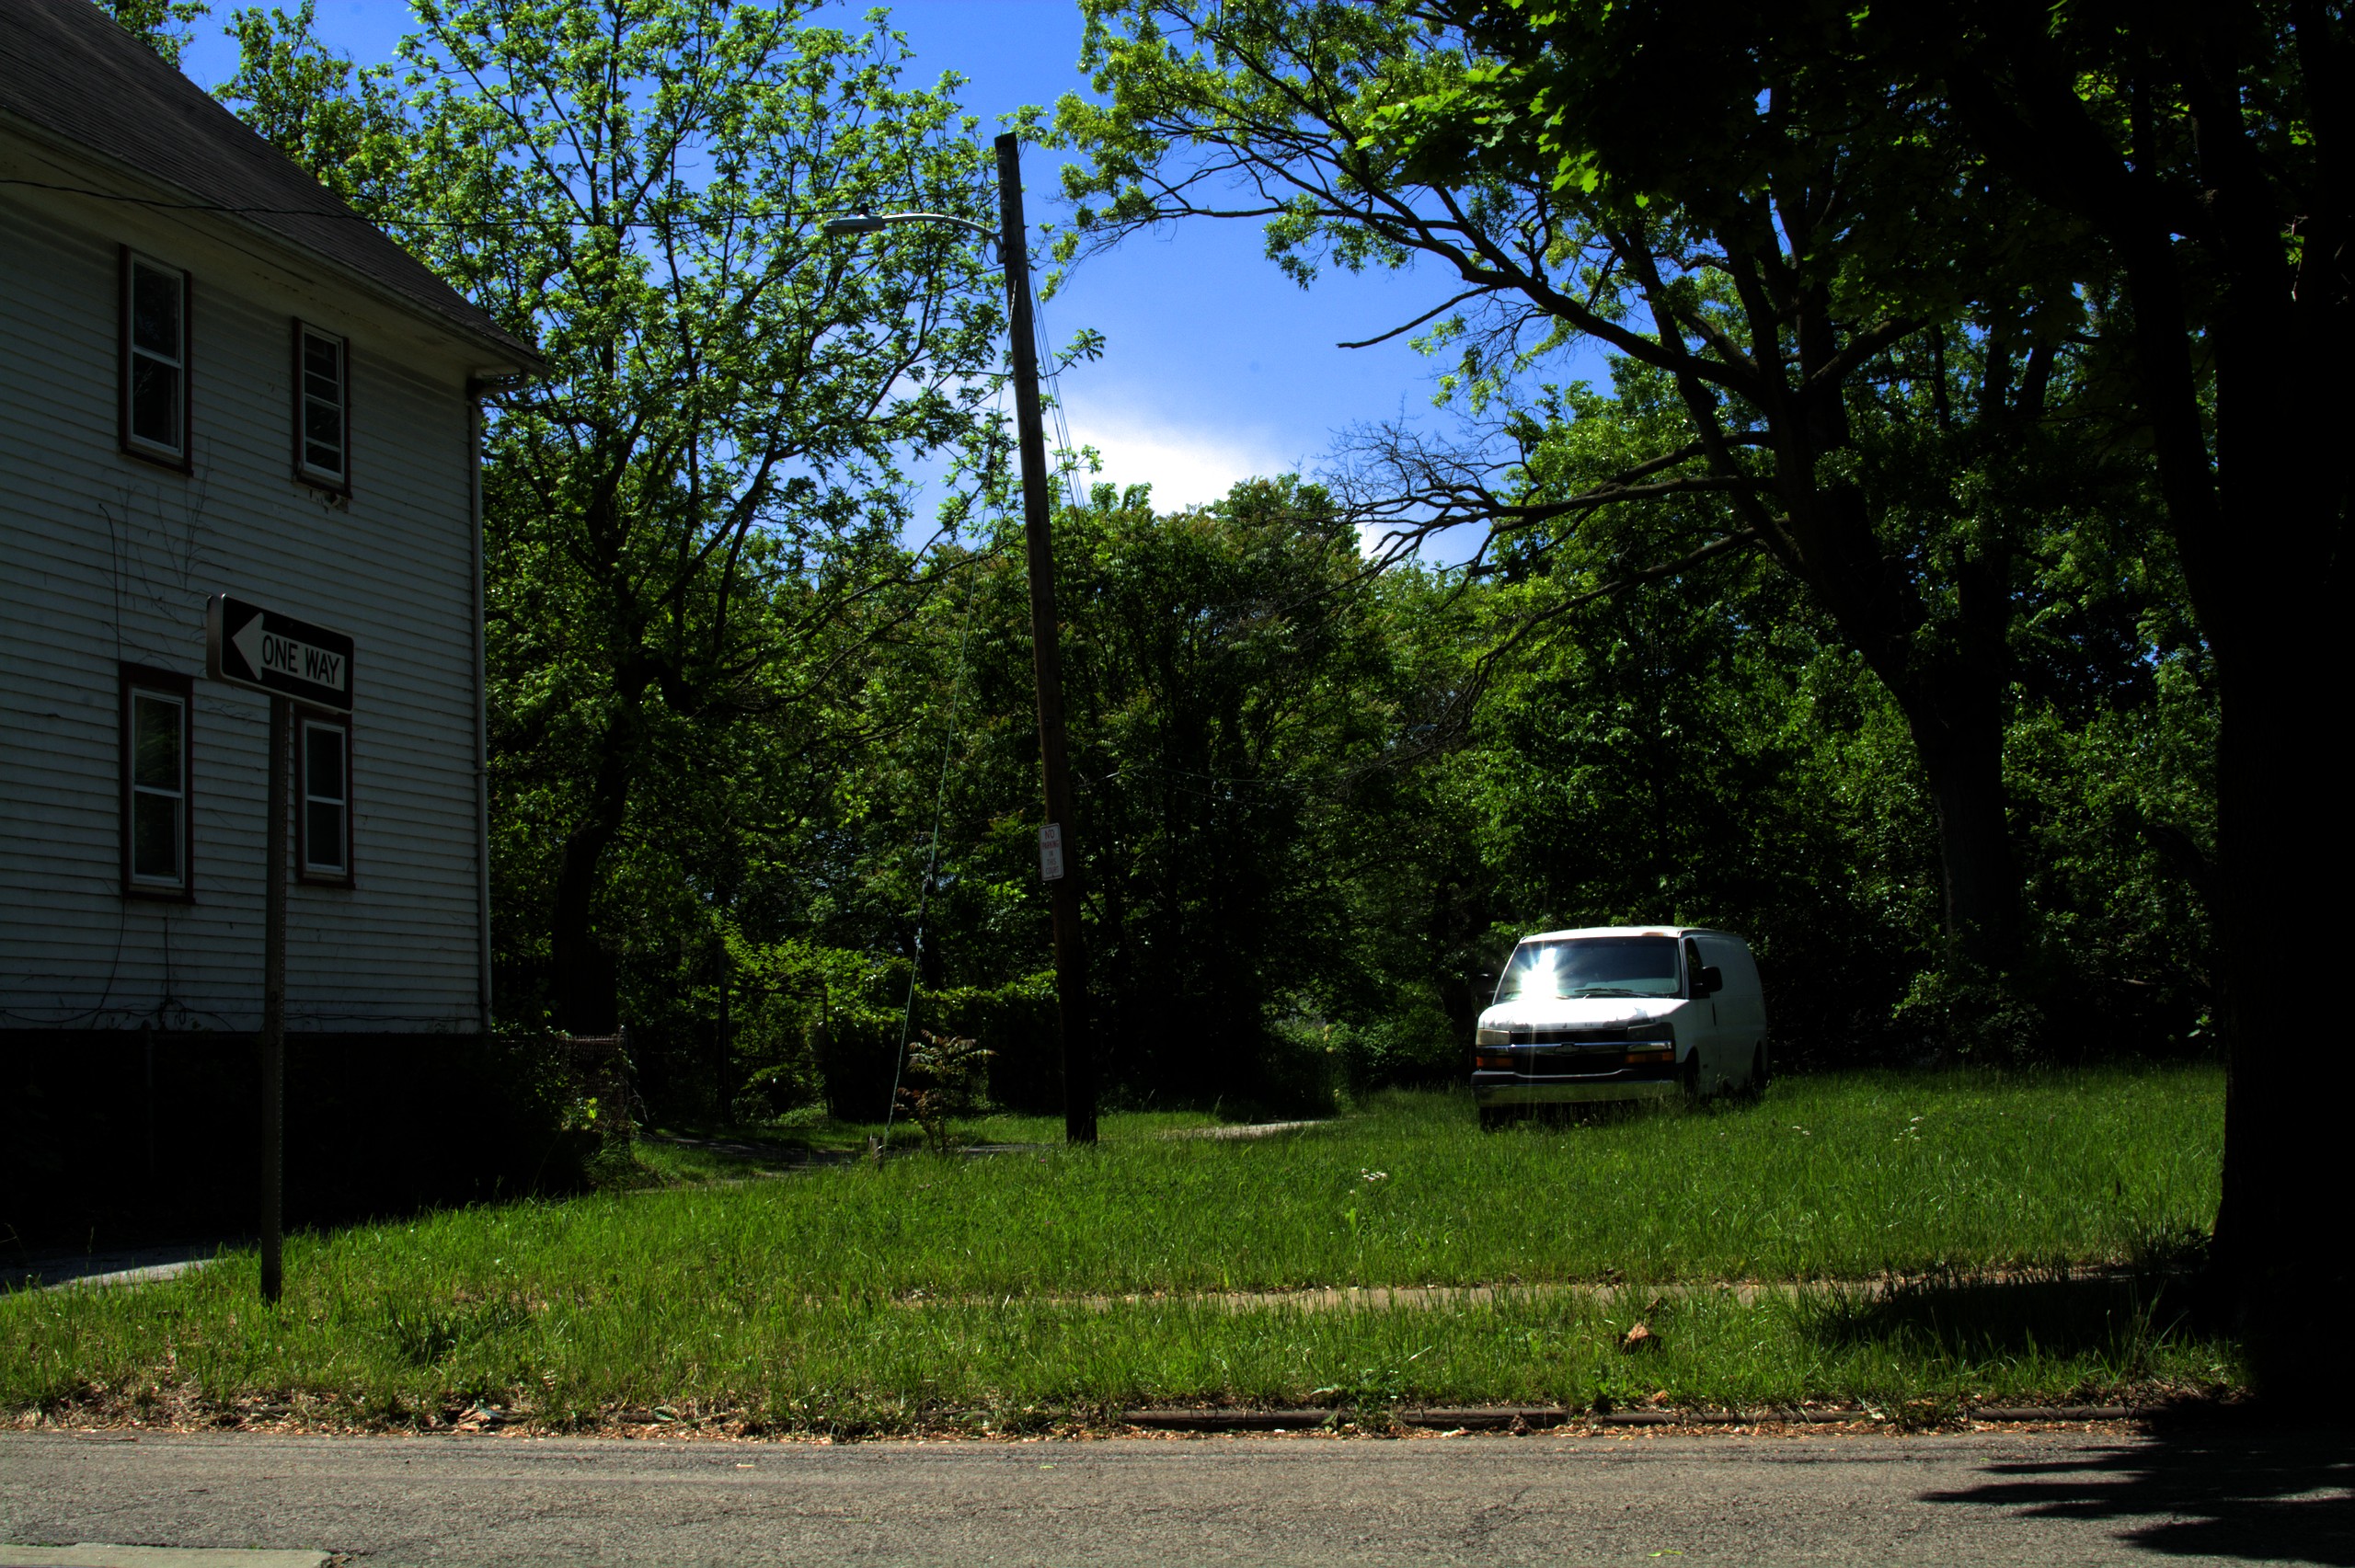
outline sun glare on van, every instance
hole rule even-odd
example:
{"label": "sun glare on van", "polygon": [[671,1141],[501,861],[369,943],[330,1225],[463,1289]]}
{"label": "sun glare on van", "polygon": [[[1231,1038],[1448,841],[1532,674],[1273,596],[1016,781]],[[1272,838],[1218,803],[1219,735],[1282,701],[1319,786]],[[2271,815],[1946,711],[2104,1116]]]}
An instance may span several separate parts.
{"label": "sun glare on van", "polygon": [[1500,978],[1494,1001],[1541,1001],[1583,997],[1673,997],[1681,990],[1676,939],[1665,936],[1609,936],[1522,944]]}

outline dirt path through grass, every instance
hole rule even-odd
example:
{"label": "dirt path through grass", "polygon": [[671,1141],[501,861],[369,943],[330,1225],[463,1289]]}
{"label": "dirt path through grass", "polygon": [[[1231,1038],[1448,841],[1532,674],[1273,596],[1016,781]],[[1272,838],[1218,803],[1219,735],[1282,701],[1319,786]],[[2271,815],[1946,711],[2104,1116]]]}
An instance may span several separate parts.
{"label": "dirt path through grass", "polygon": [[[1446,1310],[1533,1301],[1575,1299],[1608,1311],[1645,1303],[1682,1302],[1700,1298],[1722,1299],[1747,1309],[1765,1300],[1839,1298],[1875,1301],[2010,1290],[2108,1288],[2121,1293],[2153,1295],[2181,1279],[2179,1270],[2085,1265],[2078,1267],[1791,1281],[1546,1282],[1458,1286],[1321,1287],[1285,1290],[1042,1295],[1023,1298],[1033,1306],[1074,1308],[1101,1311],[1173,1302],[1239,1311],[1356,1312]],[[953,1303],[918,1290],[893,1299],[902,1306],[934,1307]],[[966,1298],[952,1304],[987,1307],[987,1299]]]}

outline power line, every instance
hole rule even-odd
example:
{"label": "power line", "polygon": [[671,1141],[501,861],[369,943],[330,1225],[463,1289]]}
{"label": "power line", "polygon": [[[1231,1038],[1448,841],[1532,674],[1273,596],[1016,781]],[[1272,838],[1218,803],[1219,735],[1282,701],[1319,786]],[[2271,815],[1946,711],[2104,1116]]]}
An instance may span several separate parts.
{"label": "power line", "polygon": [[651,219],[610,220],[555,219],[526,221],[493,218],[458,219],[429,218],[405,214],[365,215],[350,208],[281,207],[165,200],[13,177],[0,177],[0,184],[142,206],[152,210],[248,216],[301,217],[354,222],[372,227],[391,226],[472,232],[498,227],[523,233],[537,228],[560,227],[592,230],[657,230],[684,227],[707,227],[772,219],[810,223],[854,214],[847,209],[770,209]]}
{"label": "power line", "polygon": [[974,604],[974,589],[969,582],[964,624],[960,633],[958,663],[944,734],[942,759],[936,790],[936,811],[925,874],[919,891],[914,947],[904,1009],[902,1033],[895,1060],[894,1078],[880,1146],[887,1150],[896,1115],[897,1101],[913,1031],[913,1012],[923,967],[925,933],[930,896],[937,875],[942,822],[957,728],[958,711],[966,669],[966,654]]}
{"label": "power line", "polygon": [[[967,656],[977,590],[975,581],[968,579],[957,663],[945,726],[942,758],[936,796],[936,809],[924,879],[920,887],[915,926],[915,939],[903,1015],[902,1033],[895,1060],[893,1082],[880,1146],[887,1150],[896,1115],[897,1101],[913,1031],[913,1011],[924,962],[925,925],[930,896],[937,877],[941,832],[962,690],[967,671]],[[1003,406],[1005,383],[1000,383],[999,402]]]}
{"label": "power line", "polygon": [[1064,408],[1064,398],[1060,383],[1063,368],[1052,353],[1052,338],[1045,324],[1043,305],[1034,298],[1032,307],[1035,349],[1041,362],[1053,368],[1042,376],[1053,393],[1050,408],[1056,429],[1059,446],[1065,458],[1063,467],[1065,488],[1074,510],[1081,509],[1085,504],[1078,489],[1078,478],[1070,460],[1074,448]]}

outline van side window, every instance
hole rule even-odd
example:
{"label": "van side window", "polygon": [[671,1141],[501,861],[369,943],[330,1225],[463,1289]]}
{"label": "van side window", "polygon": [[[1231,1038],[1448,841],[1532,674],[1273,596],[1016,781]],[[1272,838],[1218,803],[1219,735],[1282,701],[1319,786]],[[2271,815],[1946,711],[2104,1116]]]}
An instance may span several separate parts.
{"label": "van side window", "polygon": [[1704,962],[1698,944],[1693,937],[1685,937],[1683,942],[1686,974],[1686,996],[1698,997],[1706,994],[1702,980]]}

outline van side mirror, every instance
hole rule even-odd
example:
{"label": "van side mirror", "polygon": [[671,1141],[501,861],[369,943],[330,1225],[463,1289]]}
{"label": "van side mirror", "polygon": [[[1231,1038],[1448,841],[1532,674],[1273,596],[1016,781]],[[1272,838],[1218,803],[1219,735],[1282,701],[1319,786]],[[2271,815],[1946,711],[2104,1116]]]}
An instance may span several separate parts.
{"label": "van side mirror", "polygon": [[1700,972],[1702,994],[1713,994],[1723,990],[1725,984],[1722,969],[1715,966],[1703,967]]}

